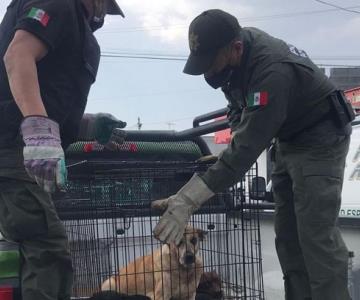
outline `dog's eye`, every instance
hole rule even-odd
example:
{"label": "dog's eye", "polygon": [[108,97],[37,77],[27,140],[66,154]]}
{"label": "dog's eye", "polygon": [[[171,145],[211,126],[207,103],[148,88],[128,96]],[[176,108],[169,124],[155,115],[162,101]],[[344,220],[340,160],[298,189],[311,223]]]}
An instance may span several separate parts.
{"label": "dog's eye", "polygon": [[197,238],[193,237],[193,239],[192,237],[190,241],[194,246],[197,242]]}

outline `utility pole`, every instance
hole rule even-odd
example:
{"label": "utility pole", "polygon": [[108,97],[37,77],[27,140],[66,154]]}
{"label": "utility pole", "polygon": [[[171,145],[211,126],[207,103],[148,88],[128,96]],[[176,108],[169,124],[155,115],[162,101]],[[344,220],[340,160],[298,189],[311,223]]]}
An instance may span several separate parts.
{"label": "utility pole", "polygon": [[141,123],[140,118],[141,117],[138,117],[138,121],[137,124],[138,130],[141,130],[143,124]]}
{"label": "utility pole", "polygon": [[166,122],[167,126],[168,124],[169,130],[170,130],[172,126],[176,124],[177,123],[170,122]]}

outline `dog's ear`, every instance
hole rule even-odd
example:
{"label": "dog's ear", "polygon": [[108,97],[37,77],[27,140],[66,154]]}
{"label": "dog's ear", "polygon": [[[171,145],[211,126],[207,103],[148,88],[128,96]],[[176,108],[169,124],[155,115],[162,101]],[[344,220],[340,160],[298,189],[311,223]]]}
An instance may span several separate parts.
{"label": "dog's ear", "polygon": [[161,210],[166,210],[168,206],[168,202],[169,200],[167,197],[166,199],[162,199],[153,201],[151,204],[151,208]]}
{"label": "dog's ear", "polygon": [[203,241],[208,233],[209,232],[201,229],[196,230],[198,231],[198,234],[200,241]]}

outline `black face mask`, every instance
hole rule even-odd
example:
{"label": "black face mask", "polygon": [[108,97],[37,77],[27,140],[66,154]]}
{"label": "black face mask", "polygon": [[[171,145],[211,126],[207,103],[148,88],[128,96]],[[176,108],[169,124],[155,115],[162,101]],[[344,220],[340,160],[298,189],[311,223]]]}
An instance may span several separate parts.
{"label": "black face mask", "polygon": [[229,65],[228,65],[221,71],[209,77],[204,77],[206,81],[212,88],[216,89],[222,87],[230,81],[231,76],[233,72],[233,67]]}
{"label": "black face mask", "polygon": [[94,17],[93,19],[89,21],[89,25],[92,31],[93,32],[94,32],[103,26],[104,22],[104,18],[98,18]]}

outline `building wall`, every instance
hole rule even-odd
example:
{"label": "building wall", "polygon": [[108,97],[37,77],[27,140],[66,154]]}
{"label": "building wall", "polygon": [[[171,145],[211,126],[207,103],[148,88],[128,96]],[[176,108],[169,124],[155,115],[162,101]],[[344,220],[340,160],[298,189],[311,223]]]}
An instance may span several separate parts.
{"label": "building wall", "polygon": [[332,68],[330,71],[330,78],[335,84],[339,89],[346,90],[351,89],[356,87],[360,87],[360,68]]}

